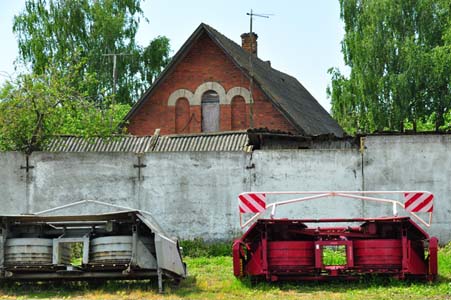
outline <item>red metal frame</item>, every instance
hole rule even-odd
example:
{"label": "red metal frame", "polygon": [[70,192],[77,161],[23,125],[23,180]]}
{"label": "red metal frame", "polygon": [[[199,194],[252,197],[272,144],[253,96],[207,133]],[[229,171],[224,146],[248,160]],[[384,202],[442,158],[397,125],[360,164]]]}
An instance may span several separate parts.
{"label": "red metal frame", "polygon": [[[438,242],[437,238],[432,237],[409,217],[395,217],[369,218],[300,219],[253,219],[249,228],[242,237],[236,240],[233,245],[233,263],[234,275],[238,277],[250,277],[269,281],[290,280],[326,280],[334,278],[354,279],[364,275],[372,274],[390,276],[401,279],[410,278],[433,280],[437,277],[437,252]],[[346,261],[343,265],[325,265],[323,261],[324,248],[330,246],[344,246]],[[350,223],[354,225],[331,226],[323,223]],[[268,210],[275,206],[267,205]]]}

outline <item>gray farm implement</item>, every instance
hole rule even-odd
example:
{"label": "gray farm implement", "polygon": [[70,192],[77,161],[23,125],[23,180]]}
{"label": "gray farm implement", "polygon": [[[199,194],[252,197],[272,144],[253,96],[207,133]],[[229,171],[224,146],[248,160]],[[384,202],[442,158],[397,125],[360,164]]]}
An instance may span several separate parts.
{"label": "gray farm implement", "polygon": [[[40,213],[31,215],[0,216],[1,220],[0,260],[1,274],[0,280],[7,281],[81,280],[112,279],[145,279],[158,278],[160,292],[163,287],[163,280],[170,279],[177,282],[186,277],[186,268],[183,262],[177,241],[168,237],[148,212],[130,209],[107,213],[87,215],[53,215],[56,211],[66,207],[61,207]],[[111,206],[109,204],[89,200],[76,203],[83,204],[92,203]]]}

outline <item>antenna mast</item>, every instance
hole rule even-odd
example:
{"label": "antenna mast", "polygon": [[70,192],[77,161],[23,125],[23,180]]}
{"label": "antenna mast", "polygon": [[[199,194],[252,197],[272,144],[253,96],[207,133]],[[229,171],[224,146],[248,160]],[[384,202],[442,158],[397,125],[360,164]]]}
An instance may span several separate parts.
{"label": "antenna mast", "polygon": [[249,86],[250,100],[250,112],[249,110],[250,118],[250,128],[254,127],[253,109],[253,105],[254,103],[252,90],[253,84],[253,66],[252,62],[253,40],[254,35],[253,34],[253,17],[256,16],[256,17],[269,18],[270,14],[259,14],[253,13],[253,10],[251,9],[250,13],[246,13],[250,18],[250,30],[249,34],[250,42],[249,63],[250,82]]}

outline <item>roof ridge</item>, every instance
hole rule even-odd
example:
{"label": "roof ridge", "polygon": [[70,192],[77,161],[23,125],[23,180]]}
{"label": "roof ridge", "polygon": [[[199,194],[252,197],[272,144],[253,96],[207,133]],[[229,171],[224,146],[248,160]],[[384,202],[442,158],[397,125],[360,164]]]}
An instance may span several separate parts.
{"label": "roof ridge", "polygon": [[[234,44],[239,50],[248,56],[249,56],[249,53],[245,50],[236,42],[217,30],[209,25],[205,23],[201,23],[201,24],[207,31],[211,31],[216,34],[217,34],[226,39],[230,42]],[[266,67],[279,73],[294,79],[296,79],[296,78],[286,73],[276,69],[271,66],[267,64],[267,62],[256,55],[252,55],[252,60],[262,64],[262,66]]]}

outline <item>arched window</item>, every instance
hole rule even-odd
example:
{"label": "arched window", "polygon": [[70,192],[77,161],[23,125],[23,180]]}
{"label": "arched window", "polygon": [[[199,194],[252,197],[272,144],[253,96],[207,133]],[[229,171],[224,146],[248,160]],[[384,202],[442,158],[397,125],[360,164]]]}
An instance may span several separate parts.
{"label": "arched window", "polygon": [[247,126],[248,122],[247,123],[248,117],[246,111],[246,106],[245,99],[241,96],[236,96],[232,99],[231,106],[231,120],[232,130],[240,130],[247,129],[248,125]]}
{"label": "arched window", "polygon": [[202,118],[202,132],[212,132],[219,131],[220,104],[219,97],[218,93],[212,90],[210,90],[205,92],[202,96],[201,102]]}
{"label": "arched window", "polygon": [[175,127],[176,133],[186,133],[190,131],[189,129],[190,113],[190,105],[187,99],[185,98],[180,98],[176,101],[175,110]]}

